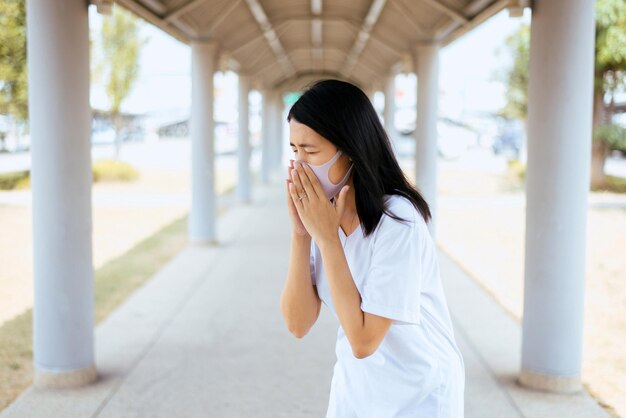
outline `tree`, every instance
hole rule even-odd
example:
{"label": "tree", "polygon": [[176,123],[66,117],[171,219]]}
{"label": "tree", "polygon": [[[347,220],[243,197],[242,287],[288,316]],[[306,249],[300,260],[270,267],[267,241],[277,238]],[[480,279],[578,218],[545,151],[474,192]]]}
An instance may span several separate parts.
{"label": "tree", "polygon": [[[613,114],[613,97],[615,92],[625,86],[626,63],[626,0],[597,0],[595,5],[596,25],[594,96],[591,180],[591,188],[605,187],[606,183],[604,167],[609,147],[626,145],[626,129],[611,123]],[[527,98],[530,31],[530,25],[522,25],[517,31],[507,38],[506,44],[513,58],[513,63],[506,71],[502,78],[507,86],[506,103],[501,112],[501,116],[527,121]],[[606,95],[610,96],[609,104],[604,103]]]}
{"label": "tree", "polygon": [[505,43],[513,57],[513,63],[505,72],[502,77],[507,86],[506,93],[506,103],[499,115],[509,119],[518,119],[525,122],[527,115],[527,99],[528,79],[530,39],[530,25],[526,24],[521,24],[517,31],[513,33],[506,38]]}
{"label": "tree", "polygon": [[139,32],[141,28],[140,21],[135,15],[115,5],[112,16],[104,17],[101,34],[101,46],[103,54],[102,60],[96,69],[96,74],[102,74],[106,79],[105,86],[108,98],[111,104],[109,109],[115,130],[115,159],[119,158],[122,138],[120,134],[124,124],[120,115],[120,109],[122,102],[126,99],[138,77],[139,71],[139,65],[138,61],[140,49],[148,40],[139,38]]}
{"label": "tree", "polygon": [[[594,132],[592,146],[591,187],[603,187],[607,184],[604,168],[607,155],[610,147],[626,144],[626,129],[611,124],[613,113],[614,93],[625,85],[626,59],[626,0],[598,0],[595,5],[596,19],[595,73],[594,90],[593,123]],[[608,107],[604,101],[608,94],[609,102]]]}
{"label": "tree", "polygon": [[25,0],[1,0],[0,5],[0,114],[11,115],[15,121],[25,123],[28,119],[28,93],[26,39],[26,21]]}

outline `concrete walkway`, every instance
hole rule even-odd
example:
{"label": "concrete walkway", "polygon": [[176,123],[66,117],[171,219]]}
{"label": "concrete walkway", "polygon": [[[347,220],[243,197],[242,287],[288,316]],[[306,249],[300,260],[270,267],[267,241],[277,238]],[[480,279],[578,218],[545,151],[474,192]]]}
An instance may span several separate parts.
{"label": "concrete walkway", "polygon": [[[217,229],[222,244],[217,247],[188,247],[131,296],[96,329],[96,362],[101,378],[89,387],[70,390],[44,390],[31,388],[0,414],[1,418],[18,417],[321,417],[325,415],[335,356],[334,347],[338,323],[325,306],[311,332],[300,340],[288,333],[280,312],[279,299],[288,266],[290,229],[283,183],[271,186],[257,186],[254,190],[255,205],[233,205],[219,220]],[[519,325],[446,255],[439,251],[441,271],[455,327],[455,333],[466,363],[466,417],[608,417],[589,395],[550,395],[521,388],[514,383],[520,363],[521,332]]]}

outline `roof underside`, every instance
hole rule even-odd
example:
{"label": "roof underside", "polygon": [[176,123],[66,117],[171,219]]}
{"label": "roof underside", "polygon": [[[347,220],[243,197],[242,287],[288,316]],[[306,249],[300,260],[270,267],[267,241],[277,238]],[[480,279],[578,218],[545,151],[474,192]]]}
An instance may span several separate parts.
{"label": "roof underside", "polygon": [[115,0],[122,5],[186,44],[203,40],[215,40],[219,46],[220,54],[219,70],[229,69],[250,75],[253,88],[299,89],[310,79],[325,77],[340,78],[354,83],[365,89],[382,88],[387,77],[395,71],[413,71],[413,56],[416,45],[438,42],[444,46],[509,5],[511,0],[259,0]]}

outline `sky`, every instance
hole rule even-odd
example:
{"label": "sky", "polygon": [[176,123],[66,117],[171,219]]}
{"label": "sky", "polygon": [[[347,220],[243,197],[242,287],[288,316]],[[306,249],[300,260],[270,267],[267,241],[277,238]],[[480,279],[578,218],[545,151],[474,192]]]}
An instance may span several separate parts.
{"label": "sky", "polygon": [[[499,13],[440,51],[439,75],[440,105],[440,114],[454,118],[462,118],[473,113],[494,112],[504,105],[504,86],[499,82],[493,80],[493,72],[503,68],[511,61],[503,47],[506,36],[517,29],[521,22],[530,23],[530,12],[527,8],[522,18],[510,18],[507,11]],[[150,24],[145,23],[140,34],[150,40],[140,53],[140,76],[129,96],[122,104],[122,111],[136,113],[150,113],[154,115],[183,116],[189,113],[191,84],[190,75],[191,52],[189,48]],[[236,120],[237,77],[233,72],[217,73],[215,80],[216,108],[216,120]],[[396,94],[397,106],[400,113],[408,106],[415,106],[416,80],[413,74],[400,74],[396,79]],[[103,109],[109,105],[102,83],[93,83],[91,90],[91,103],[93,107]],[[103,17],[96,12],[95,7],[89,7],[90,23],[94,34],[98,32]],[[253,95],[250,99],[253,106],[260,100],[260,95]],[[379,94],[376,102],[380,102],[383,97]],[[503,51],[498,54],[498,47]]]}

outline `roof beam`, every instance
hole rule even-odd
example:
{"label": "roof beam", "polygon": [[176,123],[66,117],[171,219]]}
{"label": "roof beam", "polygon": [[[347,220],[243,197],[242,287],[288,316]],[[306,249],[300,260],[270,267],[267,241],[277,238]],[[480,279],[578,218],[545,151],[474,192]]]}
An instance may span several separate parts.
{"label": "roof beam", "polygon": [[414,28],[421,36],[430,37],[431,33],[421,26],[422,25],[417,24],[415,16],[411,10],[400,0],[396,0],[389,3],[389,4],[397,9],[409,24],[411,24]]}
{"label": "roof beam", "polygon": [[373,0],[366,17],[362,24],[356,37],[356,39],[346,59],[346,63],[341,70],[341,72],[345,77],[349,76],[367,42],[374,27],[378,20],[386,1],[387,0]]}
{"label": "roof beam", "polygon": [[311,21],[311,42],[312,40],[311,57],[312,67],[319,63],[323,63],[322,33],[323,27],[323,22],[321,18],[322,10],[322,0],[311,0],[310,6],[311,12],[314,17]]}
{"label": "roof beam", "polygon": [[221,11],[209,25],[206,29],[203,28],[201,35],[204,36],[210,36],[226,19],[241,2],[241,0],[237,0],[233,1],[229,1],[227,7],[221,10]]}
{"label": "roof beam", "polygon": [[189,0],[188,2],[178,7],[173,10],[168,12],[163,18],[164,21],[169,22],[176,19],[182,15],[207,2],[209,0]]}
{"label": "roof beam", "polygon": [[460,12],[444,4],[437,0],[419,0],[427,4],[433,8],[438,10],[446,14],[451,18],[456,21],[462,24],[467,24],[470,20]]}
{"label": "roof beam", "polygon": [[[237,45],[233,48],[229,49],[234,56],[241,51],[241,50],[250,45],[261,38],[262,34],[259,34],[258,29],[254,29],[253,36],[247,39],[242,43]],[[276,26],[275,32],[277,37],[279,37],[284,33],[288,26],[289,25],[282,24]]]}
{"label": "roof beam", "polygon": [[284,73],[287,75],[293,74],[295,70],[292,63],[290,62],[280,41],[272,25],[258,0],[245,0],[248,6],[255,19],[259,25],[272,50],[273,50]]}
{"label": "roof beam", "polygon": [[[462,24],[458,21],[453,21],[446,25],[436,31],[435,40],[443,47],[449,44],[482,23],[490,17],[494,15],[508,6],[511,0],[496,0],[489,5],[483,8],[474,16],[464,24]],[[468,10],[476,10],[478,4],[482,5],[486,0],[476,0],[465,8],[465,13],[469,15]]]}
{"label": "roof beam", "polygon": [[[285,15],[274,18],[273,22],[274,22],[276,26],[287,23],[299,22],[306,23],[310,22],[317,17],[315,17],[308,14],[290,14],[285,16]],[[323,17],[323,23],[336,23],[343,24],[347,23],[355,27],[359,28],[360,21],[347,16],[325,14]]]}
{"label": "roof beam", "polygon": [[182,30],[179,28],[166,22],[153,11],[133,0],[116,0],[116,2],[128,10],[132,12],[165,31],[176,39],[183,43],[188,44],[194,39],[194,33],[186,30]]}

